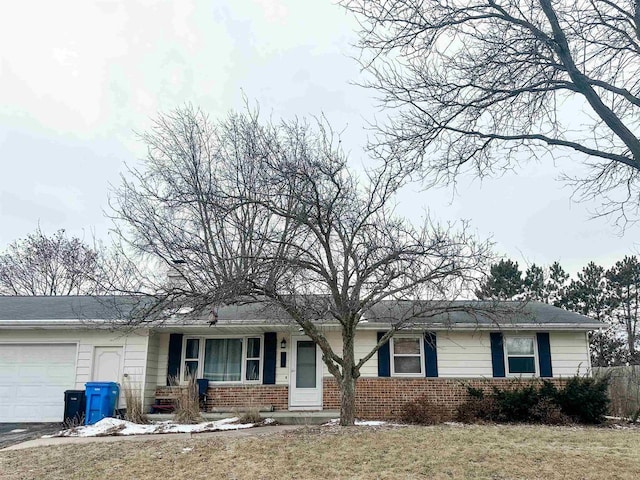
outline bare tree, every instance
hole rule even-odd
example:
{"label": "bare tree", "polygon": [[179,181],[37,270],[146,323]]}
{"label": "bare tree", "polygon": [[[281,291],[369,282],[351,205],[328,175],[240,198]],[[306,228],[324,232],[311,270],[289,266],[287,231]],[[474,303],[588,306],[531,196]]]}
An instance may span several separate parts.
{"label": "bare tree", "polygon": [[0,294],[9,295],[58,295],[91,294],[96,292],[95,279],[97,275],[99,253],[76,236],[69,238],[62,229],[49,237],[38,228],[35,232],[10,244],[0,256]]}
{"label": "bare tree", "polygon": [[637,218],[640,206],[640,140],[638,136],[640,117],[640,1],[631,0],[344,0],[343,4],[358,15],[362,27],[359,46],[363,49],[362,66],[374,76],[368,86],[378,89],[382,103],[396,112],[388,124],[381,127],[383,134],[377,147],[399,156],[408,168],[420,168],[433,181],[452,181],[460,171],[471,170],[482,176],[510,168],[529,155],[534,157],[548,153],[555,158],[566,157],[587,167],[586,173],[566,178],[582,198],[597,198],[602,204],[601,214],[611,214],[620,225]]}
{"label": "bare tree", "polygon": [[[355,412],[355,386],[362,366],[399,329],[408,327],[415,316],[427,316],[465,307],[449,302],[463,292],[471,293],[477,272],[486,264],[489,244],[475,241],[463,226],[457,233],[450,227],[441,227],[428,220],[419,229],[394,214],[392,200],[404,177],[391,163],[381,165],[359,178],[350,171],[336,139],[322,120],[313,128],[302,122],[262,124],[254,113],[234,114],[214,124],[199,110],[188,107],[160,117],[149,132],[141,136],[148,146],[148,156],[140,167],[131,169],[114,196],[114,213],[123,235],[138,252],[171,266],[174,259],[180,259],[179,282],[156,286],[150,319],[161,319],[166,308],[188,306],[201,313],[220,303],[255,302],[287,314],[321,349],[325,364],[338,383],[341,394],[341,425],[353,425]],[[362,358],[355,358],[354,341],[357,326],[373,308],[404,300],[434,300],[430,302],[410,302],[375,347]],[[338,351],[328,342],[321,324],[325,322],[338,323],[342,332],[342,351]]]}

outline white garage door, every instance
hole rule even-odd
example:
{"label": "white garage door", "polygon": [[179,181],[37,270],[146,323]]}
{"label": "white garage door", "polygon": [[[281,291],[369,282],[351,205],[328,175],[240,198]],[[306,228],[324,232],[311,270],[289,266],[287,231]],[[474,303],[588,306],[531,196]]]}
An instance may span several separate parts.
{"label": "white garage door", "polygon": [[61,422],[64,411],[64,391],[75,387],[76,344],[0,344],[0,422]]}

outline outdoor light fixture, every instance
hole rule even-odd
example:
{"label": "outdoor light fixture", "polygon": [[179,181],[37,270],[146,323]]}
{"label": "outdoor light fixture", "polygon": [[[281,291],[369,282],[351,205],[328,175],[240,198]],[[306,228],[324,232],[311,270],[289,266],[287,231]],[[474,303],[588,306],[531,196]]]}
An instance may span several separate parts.
{"label": "outdoor light fixture", "polygon": [[280,344],[281,348],[282,349],[286,349],[287,343],[285,338],[283,338]]}

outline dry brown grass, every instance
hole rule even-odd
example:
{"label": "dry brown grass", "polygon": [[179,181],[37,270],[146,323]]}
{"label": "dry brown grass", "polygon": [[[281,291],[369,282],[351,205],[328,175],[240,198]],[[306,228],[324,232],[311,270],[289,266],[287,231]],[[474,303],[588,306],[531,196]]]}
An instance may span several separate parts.
{"label": "dry brown grass", "polygon": [[144,411],[144,407],[141,392],[141,387],[134,385],[127,379],[123,383],[123,391],[125,399],[126,408],[125,419],[131,422],[139,424],[148,424],[149,422],[148,418]]}
{"label": "dry brown grass", "polygon": [[186,385],[180,385],[178,377],[170,377],[169,381],[172,386],[176,388],[175,408],[173,418],[176,423],[187,424],[195,424],[203,421],[200,409],[200,405],[198,393],[198,386],[195,377],[189,375]]}
{"label": "dry brown grass", "polygon": [[155,479],[159,477],[177,479],[211,478],[240,479],[279,479],[283,478],[322,479],[344,478],[355,479],[445,479],[640,479],[640,431],[565,427],[492,426],[455,427],[441,426],[385,429],[325,427],[263,437],[174,440],[163,439],[134,443],[125,441],[112,443],[59,446],[0,453],[0,479],[22,479]]}

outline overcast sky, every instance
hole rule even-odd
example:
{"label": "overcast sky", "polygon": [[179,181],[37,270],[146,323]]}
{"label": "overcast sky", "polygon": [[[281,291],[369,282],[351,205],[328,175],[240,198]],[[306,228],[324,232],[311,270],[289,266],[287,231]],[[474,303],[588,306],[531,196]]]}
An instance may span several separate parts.
{"label": "overcast sky", "polygon": [[[110,222],[104,218],[110,183],[118,183],[125,162],[133,164],[145,151],[133,132],[146,130],[159,111],[168,111],[187,102],[200,106],[214,118],[243,105],[243,94],[266,115],[274,118],[324,114],[337,130],[344,130],[343,140],[355,165],[365,163],[366,122],[386,114],[375,106],[374,93],[352,84],[363,79],[354,59],[356,21],[330,0],[141,1],[91,0],[26,0],[3,3],[0,26],[0,249],[33,231],[38,225],[49,234],[60,228],[89,240],[93,233],[106,238]],[[640,227],[628,228],[623,236],[605,219],[589,220],[596,205],[572,203],[571,190],[555,179],[563,169],[570,172],[573,168],[568,161],[564,165],[530,164],[515,172],[482,182],[469,178],[461,178],[455,196],[450,188],[424,191],[417,187],[404,191],[397,210],[417,220],[428,208],[432,216],[445,222],[467,218],[480,237],[493,237],[497,252],[517,260],[523,265],[533,262],[545,265],[557,259],[572,273],[592,259],[606,266],[628,254],[639,253]]]}

